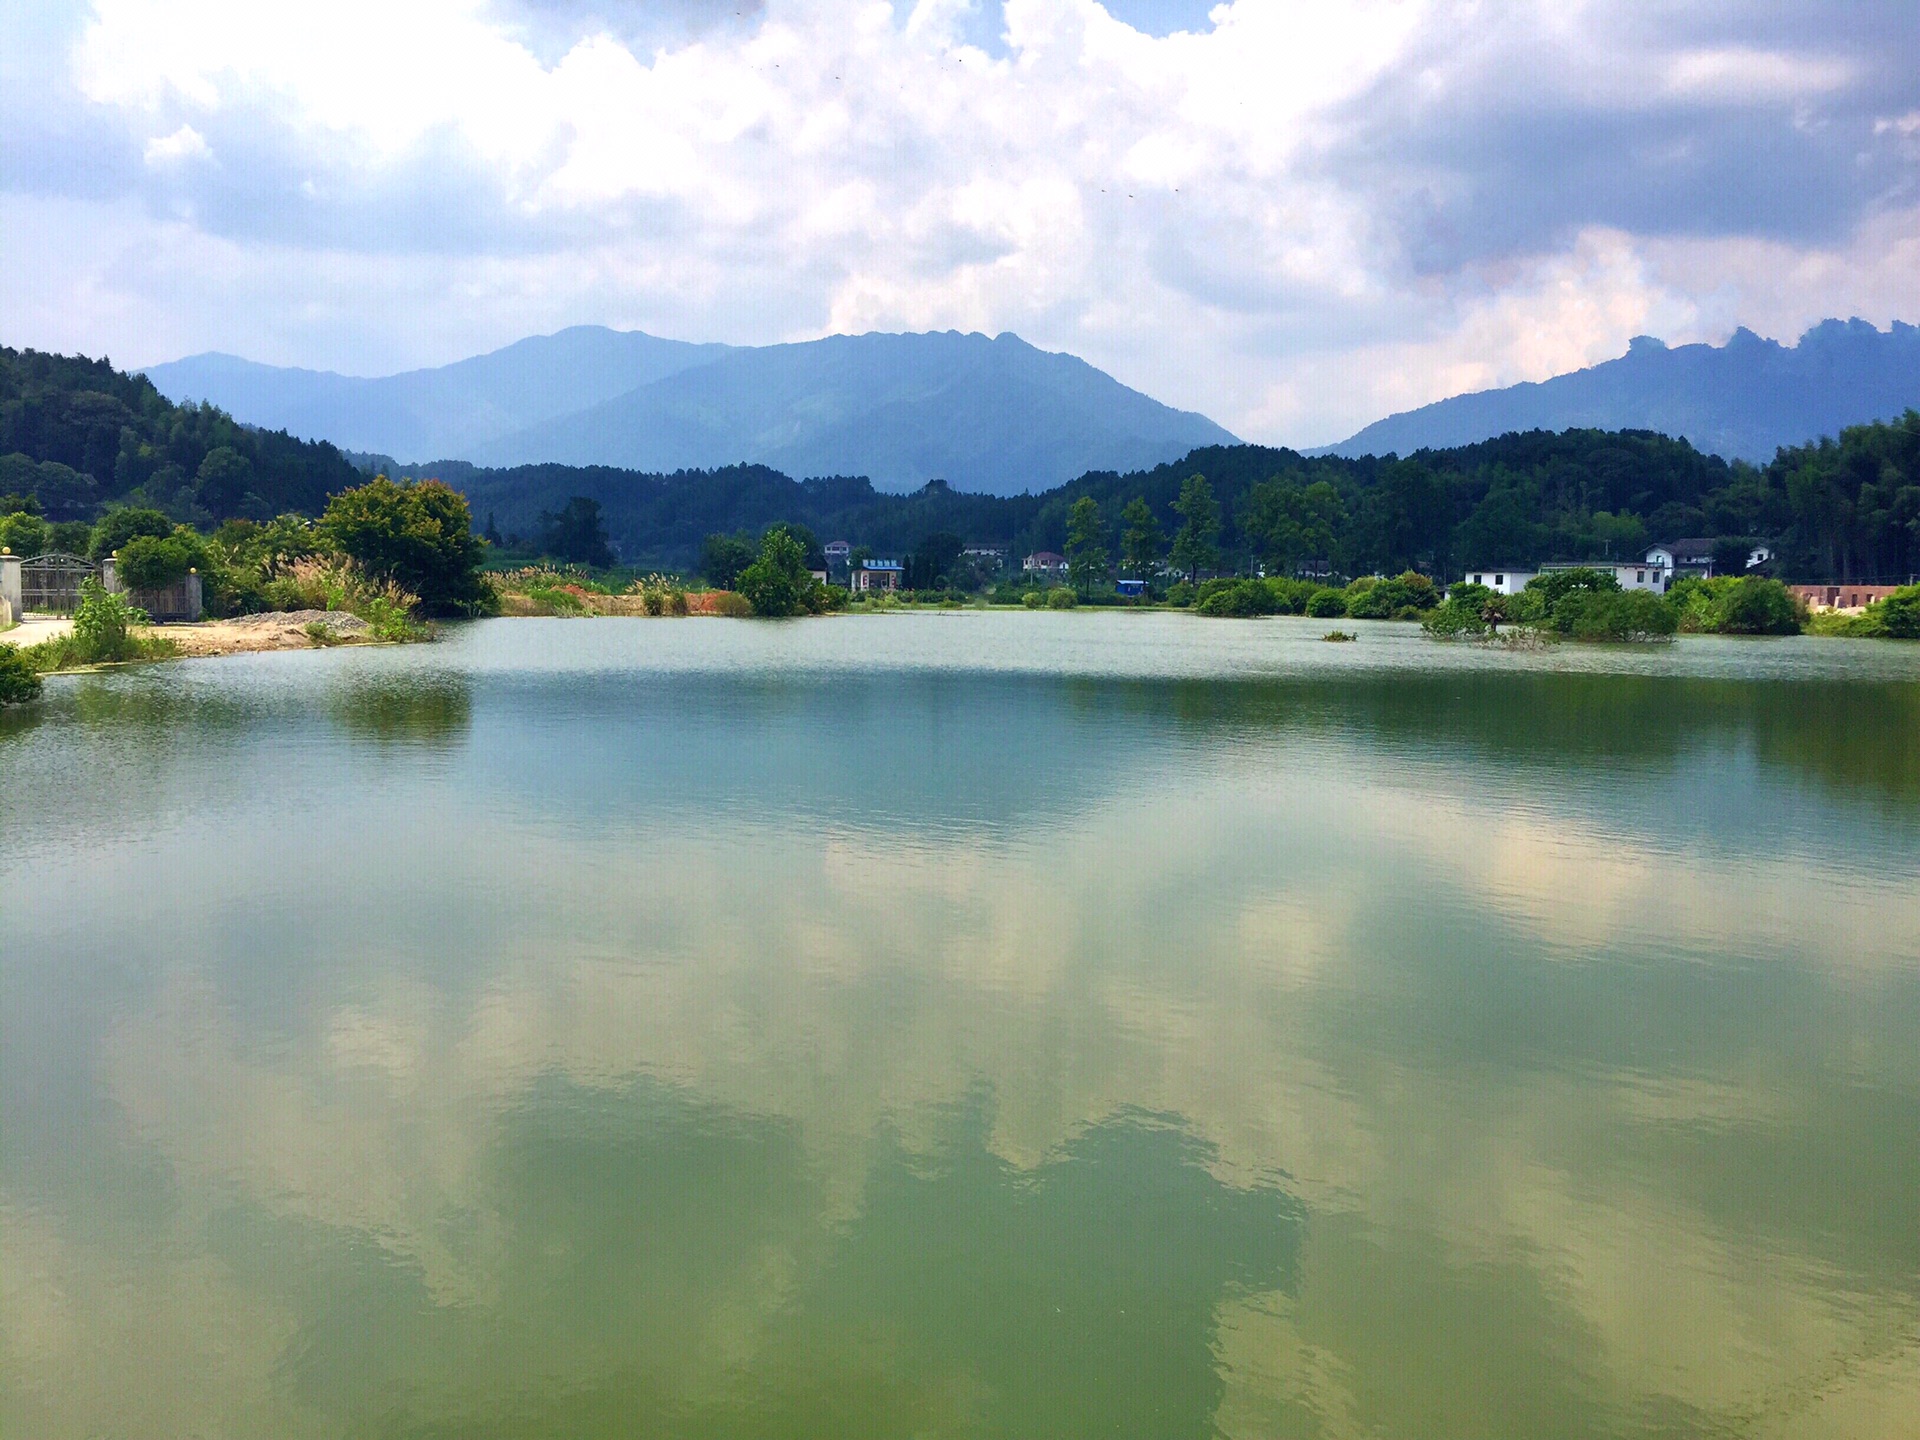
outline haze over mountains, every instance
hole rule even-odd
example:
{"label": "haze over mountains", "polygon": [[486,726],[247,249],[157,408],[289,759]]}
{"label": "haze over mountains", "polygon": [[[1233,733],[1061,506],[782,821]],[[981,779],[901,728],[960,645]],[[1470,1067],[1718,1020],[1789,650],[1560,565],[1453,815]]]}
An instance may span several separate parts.
{"label": "haze over mountains", "polygon": [[375,379],[276,368],[213,353],[149,368],[145,373],[169,399],[209,399],[243,421],[417,464],[454,458],[495,466],[542,462],[613,466],[656,472],[760,462],[796,476],[863,475],[884,489],[906,490],[938,477],[961,489],[997,494],[1043,490],[1089,471],[1143,469],[1235,437],[1205,417],[1162,405],[1073,356],[1041,351],[1010,334],[870,334],[764,347],[697,345],[593,327],[577,327],[448,366]]}
{"label": "haze over mountains", "polygon": [[1857,319],[1823,321],[1789,348],[1740,328],[1723,347],[1697,344],[1671,348],[1651,337],[1638,337],[1621,358],[1540,382],[1458,396],[1376,421],[1326,453],[1355,457],[1466,445],[1511,432],[1576,428],[1649,430],[1689,440],[1696,448],[1729,459],[1769,462],[1778,448],[1837,433],[1849,425],[1896,418],[1910,407],[1920,407],[1920,327],[1894,322],[1886,333]]}

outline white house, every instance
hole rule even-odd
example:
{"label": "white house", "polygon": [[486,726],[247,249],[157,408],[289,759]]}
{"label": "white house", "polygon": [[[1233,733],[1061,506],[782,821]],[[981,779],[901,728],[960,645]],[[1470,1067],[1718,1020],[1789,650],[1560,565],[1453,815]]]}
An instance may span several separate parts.
{"label": "white house", "polygon": [[1714,541],[1710,538],[1686,538],[1663,543],[1650,549],[1645,558],[1648,564],[1657,565],[1666,570],[1669,578],[1668,583],[1684,574],[1702,575],[1711,574]]}
{"label": "white house", "polygon": [[830,566],[846,565],[849,560],[852,548],[851,543],[845,540],[835,540],[827,543],[823,548],[825,556]]}
{"label": "white house", "polygon": [[1665,566],[1650,560],[1616,562],[1599,560],[1548,563],[1541,566],[1541,573],[1574,570],[1593,570],[1603,573],[1612,573],[1623,590],[1642,590],[1660,594],[1666,592],[1673,572]]}
{"label": "white house", "polygon": [[1054,552],[1040,551],[1028,555],[1023,562],[1023,570],[1027,573],[1055,577],[1062,577],[1067,573],[1068,563],[1062,555]]}
{"label": "white house", "polygon": [[1511,595],[1519,593],[1537,572],[1531,569],[1519,568],[1474,570],[1466,573],[1463,582],[1483,586],[1501,595]]}

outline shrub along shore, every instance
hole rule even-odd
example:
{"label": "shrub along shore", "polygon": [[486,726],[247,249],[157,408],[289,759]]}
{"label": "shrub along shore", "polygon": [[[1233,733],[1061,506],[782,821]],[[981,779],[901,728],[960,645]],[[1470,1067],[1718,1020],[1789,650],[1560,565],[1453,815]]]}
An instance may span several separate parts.
{"label": "shrub along shore", "polygon": [[197,572],[208,612],[219,621],[287,613],[290,622],[211,644],[158,630],[129,597],[87,580],[69,633],[23,649],[0,641],[0,706],[37,698],[43,673],[191,654],[428,639],[434,616],[659,616],[787,617],[910,608],[1074,608],[1086,605],[1182,610],[1213,619],[1275,615],[1413,621],[1440,640],[1663,642],[1680,633],[1920,638],[1920,586],[1905,587],[1857,615],[1813,614],[1781,582],[1756,576],[1679,580],[1667,594],[1622,590],[1612,571],[1581,568],[1547,571],[1511,597],[1474,584],[1457,584],[1443,595],[1426,575],[1362,576],[1340,587],[1310,579],[1231,577],[1176,581],[1161,595],[1121,596],[1105,578],[1081,586],[1006,583],[975,593],[946,589],[856,595],[817,579],[809,551],[818,544],[802,527],[774,525],[725,589],[691,585],[659,572],[631,578],[582,566],[533,565],[486,573],[486,542],[473,535],[465,498],[438,481],[395,482],[383,476],[335,496],[318,522],[287,514],[269,522],[229,521],[208,537],[148,509],[111,510],[84,538],[92,557],[113,556],[132,591],[159,589]]}

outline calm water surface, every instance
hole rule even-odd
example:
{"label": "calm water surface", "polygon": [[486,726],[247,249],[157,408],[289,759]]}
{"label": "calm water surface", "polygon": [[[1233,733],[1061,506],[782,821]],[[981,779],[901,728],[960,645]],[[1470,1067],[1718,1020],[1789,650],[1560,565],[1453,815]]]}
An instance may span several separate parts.
{"label": "calm water surface", "polygon": [[439,646],[244,657],[53,681],[42,707],[0,719],[0,1423],[14,1437],[1166,1436],[1912,1436],[1920,1400],[1920,647],[1795,640],[1492,655],[1369,624],[1356,645],[1320,644],[1324,622],[1207,622],[1180,616],[952,614],[810,622],[496,621],[460,629]]}

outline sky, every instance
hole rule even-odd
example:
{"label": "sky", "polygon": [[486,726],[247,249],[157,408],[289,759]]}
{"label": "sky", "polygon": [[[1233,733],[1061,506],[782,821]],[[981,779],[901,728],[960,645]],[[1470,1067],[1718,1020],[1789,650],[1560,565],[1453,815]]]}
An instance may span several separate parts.
{"label": "sky", "polygon": [[1205,413],[1246,439],[1304,446],[1334,442],[1379,416],[1467,390],[1539,379],[1621,354],[1634,334],[1719,343],[1740,324],[1788,342],[1823,317],[1920,321],[1920,6],[1909,0],[1232,0],[469,0],[0,0],[0,341],[148,364],[206,350],[362,375],[437,364],[580,322],[749,345],[871,330],[1009,330],[1044,348],[1071,351],[1165,402]]}

